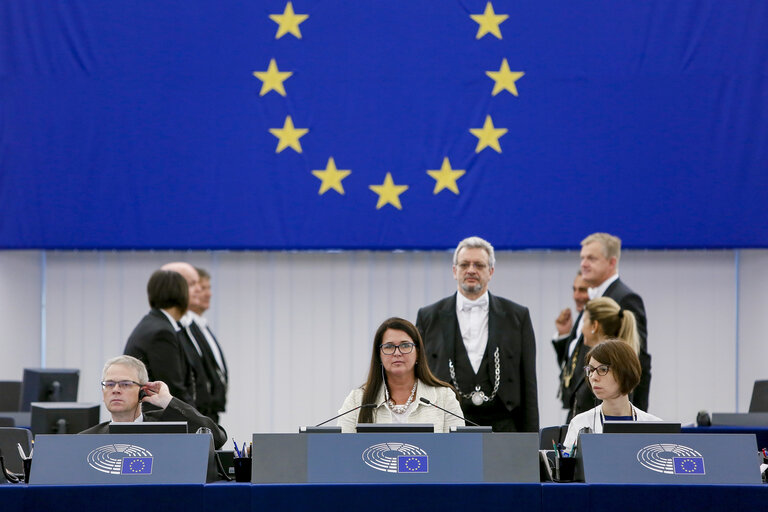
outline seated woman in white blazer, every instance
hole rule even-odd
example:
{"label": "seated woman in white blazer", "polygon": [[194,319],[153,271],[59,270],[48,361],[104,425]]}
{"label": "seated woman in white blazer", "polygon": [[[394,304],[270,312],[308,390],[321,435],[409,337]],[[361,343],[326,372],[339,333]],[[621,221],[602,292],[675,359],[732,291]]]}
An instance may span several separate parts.
{"label": "seated woman in white blazer", "polygon": [[[421,336],[413,324],[401,318],[390,318],[382,323],[374,336],[371,362],[366,383],[350,392],[339,411],[343,412],[365,404],[374,404],[342,416],[337,421],[343,432],[356,432],[357,423],[421,423],[434,424],[436,432],[448,432],[451,426],[463,426],[462,412],[454,390],[450,385],[436,378],[429,369]],[[430,402],[457,415],[453,416],[421,401],[422,396]]]}
{"label": "seated woman in white blazer", "polygon": [[593,433],[602,433],[604,421],[661,421],[660,419],[637,408],[631,403],[628,396],[640,382],[641,366],[636,351],[627,343],[618,339],[609,339],[599,343],[588,352],[585,359],[590,362],[584,368],[588,383],[595,397],[603,401],[599,406],[577,415],[570,422],[564,445],[566,451],[572,453],[579,433],[584,427],[589,427]]}

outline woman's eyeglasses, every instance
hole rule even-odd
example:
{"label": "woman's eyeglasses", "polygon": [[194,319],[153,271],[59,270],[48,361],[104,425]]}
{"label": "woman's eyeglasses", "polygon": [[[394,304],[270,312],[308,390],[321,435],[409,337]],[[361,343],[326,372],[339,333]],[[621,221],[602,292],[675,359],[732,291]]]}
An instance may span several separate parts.
{"label": "woman's eyeglasses", "polygon": [[391,343],[388,343],[380,345],[380,349],[383,354],[388,355],[394,355],[397,349],[402,354],[407,354],[412,352],[416,344],[412,342],[404,342],[399,345],[395,345]]}
{"label": "woman's eyeglasses", "polygon": [[587,377],[590,377],[593,372],[595,372],[600,376],[605,376],[610,369],[610,365],[601,365],[594,367],[588,365],[584,367],[584,371]]}

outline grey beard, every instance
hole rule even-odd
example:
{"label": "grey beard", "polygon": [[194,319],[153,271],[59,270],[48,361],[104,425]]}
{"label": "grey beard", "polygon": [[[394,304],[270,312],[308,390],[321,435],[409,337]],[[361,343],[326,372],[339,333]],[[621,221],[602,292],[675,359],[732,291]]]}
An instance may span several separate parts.
{"label": "grey beard", "polygon": [[473,286],[466,283],[462,283],[461,285],[461,289],[466,293],[470,294],[474,294],[479,293],[482,289],[482,285],[479,283]]}

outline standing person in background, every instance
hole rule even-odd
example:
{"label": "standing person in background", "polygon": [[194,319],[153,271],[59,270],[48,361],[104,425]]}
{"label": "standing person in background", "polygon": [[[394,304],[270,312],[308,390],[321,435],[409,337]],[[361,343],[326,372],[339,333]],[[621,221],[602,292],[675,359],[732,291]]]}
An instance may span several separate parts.
{"label": "standing person in background", "polygon": [[228,386],[228,370],[222,349],[212,331],[206,318],[202,316],[209,308],[212,295],[211,284],[211,276],[206,270],[199,267],[195,267],[199,277],[200,292],[199,300],[190,305],[189,311],[192,321],[189,327],[194,337],[199,341],[207,367],[210,372],[209,378],[211,385],[211,399],[210,403],[211,413],[215,415],[217,420],[219,414],[226,410],[226,397]]}
{"label": "standing person in background", "polygon": [[461,241],[455,250],[452,270],[458,289],[456,293],[418,311],[416,324],[424,340],[430,368],[438,378],[452,384],[459,394],[462,409],[467,419],[481,425],[491,425],[494,431],[537,432],[539,427],[535,349],[535,339],[529,312],[526,307],[489,293],[488,285],[494,272],[495,257],[492,245],[479,237],[471,237]]}
{"label": "standing person in background", "polygon": [[178,272],[167,270],[157,270],[151,276],[147,285],[148,302],[151,308],[150,312],[144,316],[129,336],[123,353],[142,361],[146,366],[150,381],[162,381],[167,384],[170,394],[191,405],[195,406],[195,389],[194,376],[177,333],[181,329],[179,321],[188,308],[189,293],[186,281]]}
{"label": "standing person in background", "polygon": [[561,368],[565,361],[572,351],[573,346],[581,333],[580,324],[582,311],[586,303],[589,299],[588,290],[589,286],[581,276],[581,271],[579,270],[574,280],[572,288],[575,308],[577,313],[575,322],[570,308],[566,308],[561,311],[555,321],[557,331],[556,335],[552,340],[553,347],[556,353],[558,364]]}
{"label": "standing person in background", "polygon": [[218,413],[213,404],[213,382],[215,378],[215,370],[210,366],[209,361],[205,356],[206,351],[210,351],[203,336],[195,336],[190,326],[193,322],[192,308],[199,308],[202,291],[198,274],[193,266],[185,262],[173,262],[163,265],[160,269],[176,271],[183,276],[188,286],[189,300],[189,308],[179,321],[181,327],[179,338],[195,377],[195,407],[203,414],[218,422]]}
{"label": "standing person in background", "polygon": [[[587,302],[583,314],[583,352],[586,358],[586,353],[601,342],[607,339],[619,339],[625,342],[637,353],[639,352],[639,341],[634,314],[630,311],[624,310],[612,299],[608,297],[600,297]],[[588,383],[588,379],[582,370],[580,380],[573,381],[572,391],[568,405],[569,414],[566,422],[570,422],[573,417],[598,405],[599,400],[595,398]]]}
{"label": "standing person in background", "polygon": [[648,410],[651,375],[651,357],[647,349],[647,324],[646,315],[642,298],[625,284],[619,277],[619,261],[621,254],[621,241],[618,237],[605,233],[593,233],[581,241],[581,269],[583,277],[590,287],[589,294],[591,299],[604,296],[614,299],[623,310],[631,311],[635,317],[640,345],[639,358],[642,370],[641,379],[634,392],[634,402],[641,410]]}

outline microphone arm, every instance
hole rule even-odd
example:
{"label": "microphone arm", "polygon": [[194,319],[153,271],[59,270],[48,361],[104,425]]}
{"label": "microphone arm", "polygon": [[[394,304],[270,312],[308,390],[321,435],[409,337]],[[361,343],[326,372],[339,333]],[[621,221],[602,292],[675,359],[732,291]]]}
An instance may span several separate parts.
{"label": "microphone arm", "polygon": [[374,403],[367,404],[363,404],[354,408],[337,415],[314,426],[318,427],[321,426],[333,420],[362,408],[369,408],[378,406]]}
{"label": "microphone arm", "polygon": [[466,418],[456,414],[452,412],[433,403],[424,397],[420,397],[420,401],[428,405],[432,405],[432,406],[437,408],[442,411],[452,415],[474,426],[482,426]]}

